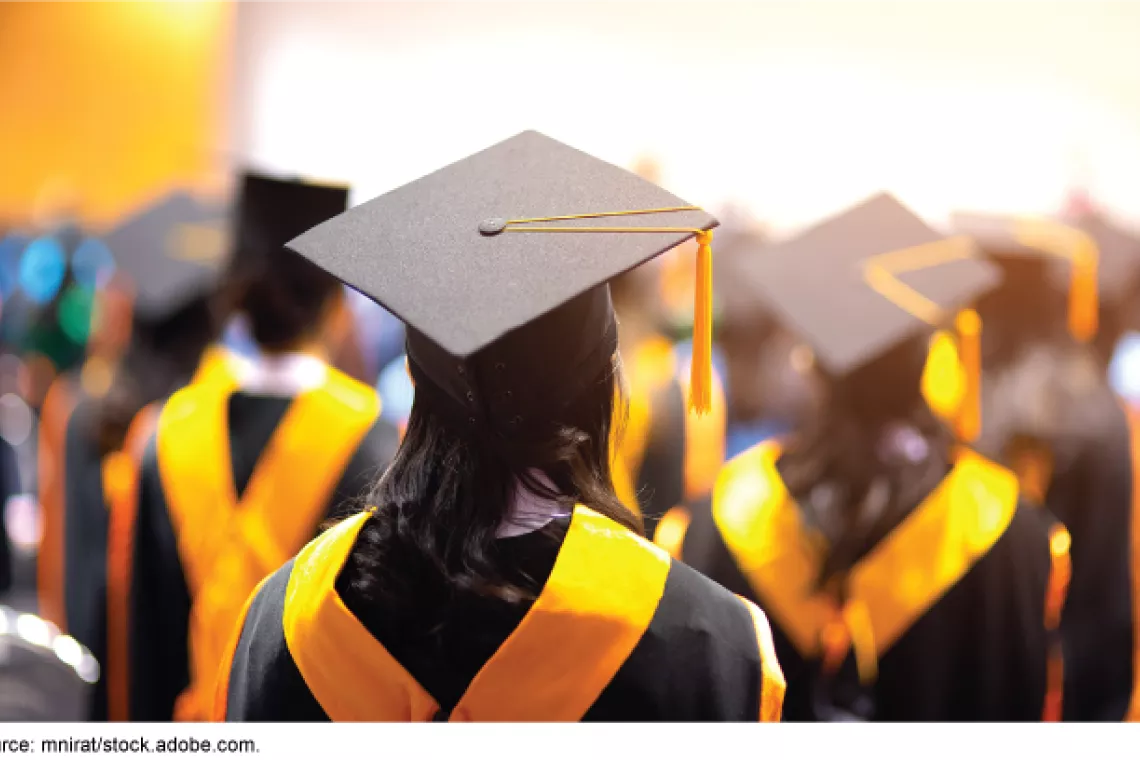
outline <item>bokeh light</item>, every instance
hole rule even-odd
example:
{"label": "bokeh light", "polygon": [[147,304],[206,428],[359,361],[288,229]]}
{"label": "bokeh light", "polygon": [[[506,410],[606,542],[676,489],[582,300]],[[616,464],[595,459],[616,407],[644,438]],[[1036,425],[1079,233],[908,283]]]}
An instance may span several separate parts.
{"label": "bokeh light", "polygon": [[92,309],[94,293],[92,289],[76,283],[70,286],[60,299],[59,308],[59,322],[64,334],[76,343],[85,343],[90,333]]}
{"label": "bokeh light", "polygon": [[72,257],[72,270],[76,280],[80,285],[94,290],[103,287],[114,272],[115,264],[113,255],[107,246],[100,240],[96,238],[86,238],[77,248]]}
{"label": "bokeh light", "polygon": [[18,447],[28,440],[32,430],[34,419],[33,412],[23,398],[13,393],[8,393],[0,396],[0,436],[13,447]]}
{"label": "bokeh light", "polygon": [[18,277],[20,288],[34,303],[44,304],[52,300],[58,292],[66,276],[66,258],[62,247],[56,239],[49,237],[40,237],[28,244],[21,257]]}

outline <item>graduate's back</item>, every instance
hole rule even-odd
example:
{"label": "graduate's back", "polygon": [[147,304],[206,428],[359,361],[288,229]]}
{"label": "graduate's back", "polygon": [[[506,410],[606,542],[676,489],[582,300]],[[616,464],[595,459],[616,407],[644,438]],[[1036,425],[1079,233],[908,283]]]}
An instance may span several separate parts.
{"label": "graduate's back", "polygon": [[[1065,720],[1121,720],[1128,712],[1136,680],[1135,567],[1137,520],[1134,507],[1135,423],[1108,385],[1106,346],[1112,346],[1123,330],[1122,319],[1140,277],[1140,244],[1097,213],[1072,218],[1066,226],[1050,220],[1028,220],[960,214],[958,227],[975,235],[992,259],[1004,269],[1003,284],[977,305],[987,327],[983,334],[984,389],[980,450],[1016,471],[1026,496],[1046,518],[1062,522],[1072,539],[1072,575],[1061,624],[1065,647],[1065,697],[1063,711]],[[1081,252],[1096,262],[1096,278],[1081,279]],[[1081,304],[1091,297],[1093,321],[1081,321]],[[1053,233],[1052,237],[1029,233],[1039,228]],[[1075,247],[1070,256],[1059,260],[1056,254]]]}
{"label": "graduate's back", "polygon": [[[606,280],[694,234],[703,239],[713,219],[643,180],[530,131],[364,205],[293,241],[289,246],[363,290],[408,321],[408,366],[415,383],[415,400],[398,454],[370,497],[371,509],[339,523],[268,579],[252,598],[229,661],[214,717],[232,720],[538,720],[775,720],[780,714],[784,686],[763,612],[679,563],[641,536],[641,520],[618,498],[610,474],[610,452],[619,422],[617,327]],[[511,218],[597,208],[620,202],[665,237],[611,234],[600,249],[586,236],[507,234],[484,211],[495,208]],[[380,264],[367,273],[350,265],[364,255]],[[510,303],[509,327],[500,319]]]}
{"label": "graduate's back", "polygon": [[954,239],[942,239],[892,198],[879,196],[824,222],[770,253],[756,271],[759,295],[812,347],[823,392],[820,405],[786,438],[757,445],[729,462],[718,479],[711,511],[696,516],[686,535],[682,558],[730,589],[757,601],[770,613],[777,652],[788,682],[786,720],[1037,720],[1046,716],[1049,656],[1046,601],[1052,565],[1047,532],[1035,513],[1021,507],[1016,479],[1009,471],[955,445],[953,436],[932,413],[921,392],[931,329],[995,284],[996,270]]}
{"label": "graduate's back", "polygon": [[[397,438],[395,428],[378,419],[379,401],[374,390],[330,367],[321,351],[323,332],[337,312],[342,291],[336,280],[296,255],[275,247],[297,231],[344,208],[347,189],[312,186],[251,175],[243,183],[235,254],[227,278],[227,301],[248,320],[260,353],[225,382],[194,382],[176,392],[161,408],[145,450],[138,486],[129,589],[118,589],[126,610],[127,685],[118,709],[134,720],[203,719],[208,713],[223,652],[245,599],[262,578],[275,570],[317,533],[323,520],[349,512],[393,456]],[[280,217],[270,219],[268,198],[283,206]]]}

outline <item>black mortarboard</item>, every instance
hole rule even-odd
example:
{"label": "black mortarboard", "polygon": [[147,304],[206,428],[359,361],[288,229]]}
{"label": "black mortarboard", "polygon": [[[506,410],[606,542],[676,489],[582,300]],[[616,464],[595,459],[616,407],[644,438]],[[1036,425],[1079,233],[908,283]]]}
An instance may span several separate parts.
{"label": "black mortarboard", "polygon": [[296,178],[279,178],[248,171],[242,177],[237,202],[237,214],[235,236],[235,254],[239,259],[239,266],[261,267],[291,239],[311,228],[343,212],[348,207],[349,187],[342,185],[319,184]]}
{"label": "black mortarboard", "polygon": [[[1071,260],[1074,254],[1066,250],[1066,244],[1073,249],[1082,241],[1077,233],[1084,233],[1096,246],[1096,282],[1099,295],[1108,302],[1124,296],[1140,275],[1140,240],[1122,230],[1101,214],[1087,213],[1074,220],[1038,219],[975,213],[956,213],[951,220],[955,230],[972,236],[984,251],[997,258],[1030,257],[1047,257],[1054,260],[1051,273],[1062,290],[1068,291],[1072,276]],[[1044,232],[1053,230],[1057,244],[1047,247],[1043,245]]]}
{"label": "black mortarboard", "polygon": [[[606,282],[696,235],[702,244],[706,292],[712,288],[707,231],[717,224],[713,217],[630,172],[597,159],[536,132],[527,131],[357,207],[291,241],[288,246],[378,302],[408,324],[408,362],[421,390],[426,377],[467,421],[509,422],[516,430],[529,414],[549,415],[608,370],[616,344],[614,317]],[[706,326],[711,317],[711,303],[701,303]]]}
{"label": "black mortarboard", "polygon": [[1140,242],[1114,226],[1100,215],[1089,214],[1071,223],[1045,218],[1033,218],[974,213],[958,213],[953,216],[952,225],[958,231],[972,236],[986,253],[998,260],[1038,259],[1048,271],[1048,279],[1069,297],[1069,330],[1080,339],[1089,340],[1096,332],[1099,301],[1114,302],[1129,295],[1140,276]]}
{"label": "black mortarboard", "polygon": [[175,313],[193,301],[208,295],[216,285],[226,257],[226,210],[220,205],[205,202],[181,191],[166,196],[131,216],[103,238],[118,268],[130,278],[134,291],[134,314],[145,321],[159,321]]}
{"label": "black mortarboard", "polygon": [[1000,273],[995,265],[980,258],[968,238],[944,238],[888,194],[880,194],[768,250],[750,269],[760,292],[783,323],[812,347],[818,365],[832,377],[841,377],[856,371],[903,342],[952,319],[955,312],[998,284]]}

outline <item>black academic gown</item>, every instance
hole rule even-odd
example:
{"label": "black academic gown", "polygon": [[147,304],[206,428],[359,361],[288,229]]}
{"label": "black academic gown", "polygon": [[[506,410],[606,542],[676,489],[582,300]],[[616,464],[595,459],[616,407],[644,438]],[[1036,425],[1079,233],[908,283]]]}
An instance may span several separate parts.
{"label": "black academic gown", "polygon": [[[63,576],[64,606],[69,633],[90,650],[98,662],[106,663],[106,606],[108,509],[104,496],[101,466],[102,462],[95,440],[97,402],[85,397],[78,402],[68,422],[65,440],[66,475],[63,483],[64,549]],[[92,690],[90,720],[103,721],[107,716],[106,680],[100,678]]]}
{"label": "black academic gown", "polygon": [[[854,645],[830,677],[823,676],[821,639],[834,608],[813,592],[819,560],[818,537],[800,522],[799,509],[788,497],[775,466],[779,450],[775,443],[763,443],[731,460],[717,481],[713,510],[697,513],[684,539],[683,559],[726,587],[763,605],[771,620],[776,651],[787,680],[786,721],[850,719],[857,701],[873,707],[860,718],[881,721],[1034,721],[1042,719],[1046,704],[1048,660],[1057,643],[1044,626],[1047,591],[1053,566],[1046,527],[1038,512],[1020,502],[1013,474],[973,456],[966,474],[959,462],[935,492],[860,560],[849,577],[854,599],[866,605],[876,671],[860,682]],[[952,501],[938,498],[955,479],[961,474]],[[976,486],[985,496],[984,501],[969,495]],[[829,711],[834,707],[846,712],[843,718]]]}
{"label": "black academic gown", "polygon": [[675,359],[672,348],[664,338],[653,335],[630,349],[626,358],[627,406],[613,466],[618,495],[627,506],[641,514],[647,536],[652,537],[658,520],[665,512],[681,503],[684,497],[685,431],[684,403],[681,388],[675,374]]}
{"label": "black academic gown", "polygon": [[[128,630],[130,646],[129,688],[130,718],[135,721],[171,721],[176,700],[189,683],[188,629],[192,601],[159,470],[156,440],[152,437],[147,446],[140,478],[137,524],[135,536]],[[228,423],[233,482],[240,499],[260,457],[292,402],[289,398],[252,395],[241,391],[233,393],[228,400]],[[361,440],[332,493],[323,514],[337,517],[356,507],[391,460],[398,445],[398,431],[387,422],[377,419]],[[319,524],[314,524],[309,535],[316,535]]]}
{"label": "black academic gown", "polygon": [[[349,520],[324,535],[265,582],[252,601],[230,662],[226,702],[215,706],[215,717],[231,721],[420,720],[487,721],[736,721],[779,720],[784,688],[765,617],[758,609],[603,517],[579,506],[571,517],[559,519],[542,531],[497,541],[499,556],[519,577],[525,572],[544,584],[535,603],[506,604],[481,597],[425,592],[421,607],[401,615],[387,609],[340,605],[341,568],[356,542],[359,527]],[[610,605],[608,613],[598,615],[597,606]],[[443,621],[437,631],[427,621]]]}
{"label": "black academic gown", "polygon": [[[680,512],[686,516],[692,506],[708,500],[715,474],[722,464],[726,437],[724,397],[719,378],[714,378],[715,387],[712,410],[702,418],[688,413],[687,395],[679,369],[675,348],[660,336],[653,336],[631,349],[626,361],[629,399],[628,416],[620,439],[621,466],[629,472],[625,475],[636,495],[624,492],[622,474],[614,473],[619,495],[628,506],[636,499],[647,537],[656,540],[658,527],[664,516],[672,512],[669,520],[676,521]],[[669,542],[663,536],[663,546]]]}
{"label": "black academic gown", "polygon": [[1137,528],[1134,506],[1134,449],[1140,438],[1131,428],[1138,425],[1108,393],[1099,402],[1104,413],[1096,415],[1103,423],[1069,465],[1055,469],[1045,497],[1047,509],[1065,525],[1072,537],[1072,575],[1061,623],[1065,652],[1065,721],[1120,721],[1130,712],[1135,680],[1136,632],[1133,609],[1137,599],[1134,575]]}
{"label": "black academic gown", "polygon": [[653,537],[661,516],[684,500],[685,490],[684,470],[686,449],[685,432],[685,405],[680,385],[676,381],[668,383],[658,390],[654,405],[657,411],[650,422],[647,444],[642,458],[637,467],[636,486],[645,528],[645,535]]}

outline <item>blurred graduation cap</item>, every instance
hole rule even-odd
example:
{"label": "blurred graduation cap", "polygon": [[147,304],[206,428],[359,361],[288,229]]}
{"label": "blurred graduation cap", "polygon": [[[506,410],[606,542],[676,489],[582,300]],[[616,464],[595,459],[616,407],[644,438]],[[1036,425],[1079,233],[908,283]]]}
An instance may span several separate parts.
{"label": "blurred graduation cap", "polygon": [[759,292],[788,329],[799,335],[813,349],[817,366],[833,379],[841,379],[868,365],[903,342],[954,323],[961,337],[961,358],[971,384],[960,424],[964,438],[976,435],[978,336],[980,326],[974,312],[956,313],[999,283],[1000,269],[982,258],[969,237],[942,237],[891,196],[882,193],[778,245],[759,258],[750,269]]}
{"label": "blurred graduation cap", "polygon": [[226,212],[224,205],[207,202],[181,190],[162,198],[133,215],[102,238],[114,260],[116,268],[130,277],[134,290],[134,315],[144,321],[160,321],[174,314],[194,301],[208,295],[217,285],[227,255]]}
{"label": "blurred graduation cap", "polygon": [[254,271],[272,261],[271,257],[279,252],[289,240],[345,211],[348,206],[350,188],[346,185],[320,183],[297,177],[276,177],[265,173],[249,170],[242,175],[237,200],[237,210],[235,228],[235,253],[239,267],[246,271]]}
{"label": "blurred graduation cap", "polygon": [[1000,261],[1026,259],[1039,261],[1048,271],[1048,278],[1063,292],[1068,292],[1068,322],[1070,332],[1079,340],[1090,341],[1097,332],[1099,307],[1102,301],[1107,305],[1114,304],[1129,296],[1140,280],[1140,241],[1116,227],[1101,215],[1088,213],[1070,224],[1059,220],[974,213],[956,213],[951,219],[955,230],[972,236],[986,253]]}
{"label": "blurred graduation cap", "polygon": [[714,262],[714,286],[719,325],[753,323],[769,313],[764,300],[758,296],[751,272],[762,257],[770,255],[770,244],[765,235],[758,229],[750,227],[730,227],[718,228],[717,241],[717,255]]}
{"label": "blurred graduation cap", "polygon": [[700,244],[704,299],[696,307],[705,338],[695,360],[692,406],[699,412],[708,409],[711,346],[711,230],[717,220],[648,181],[538,133],[529,130],[359,206],[291,241],[288,246],[380,303],[408,325],[409,366],[421,392],[424,377],[459,421],[505,423],[520,434],[531,416],[569,403],[609,370],[618,343],[607,281],[696,236]]}

